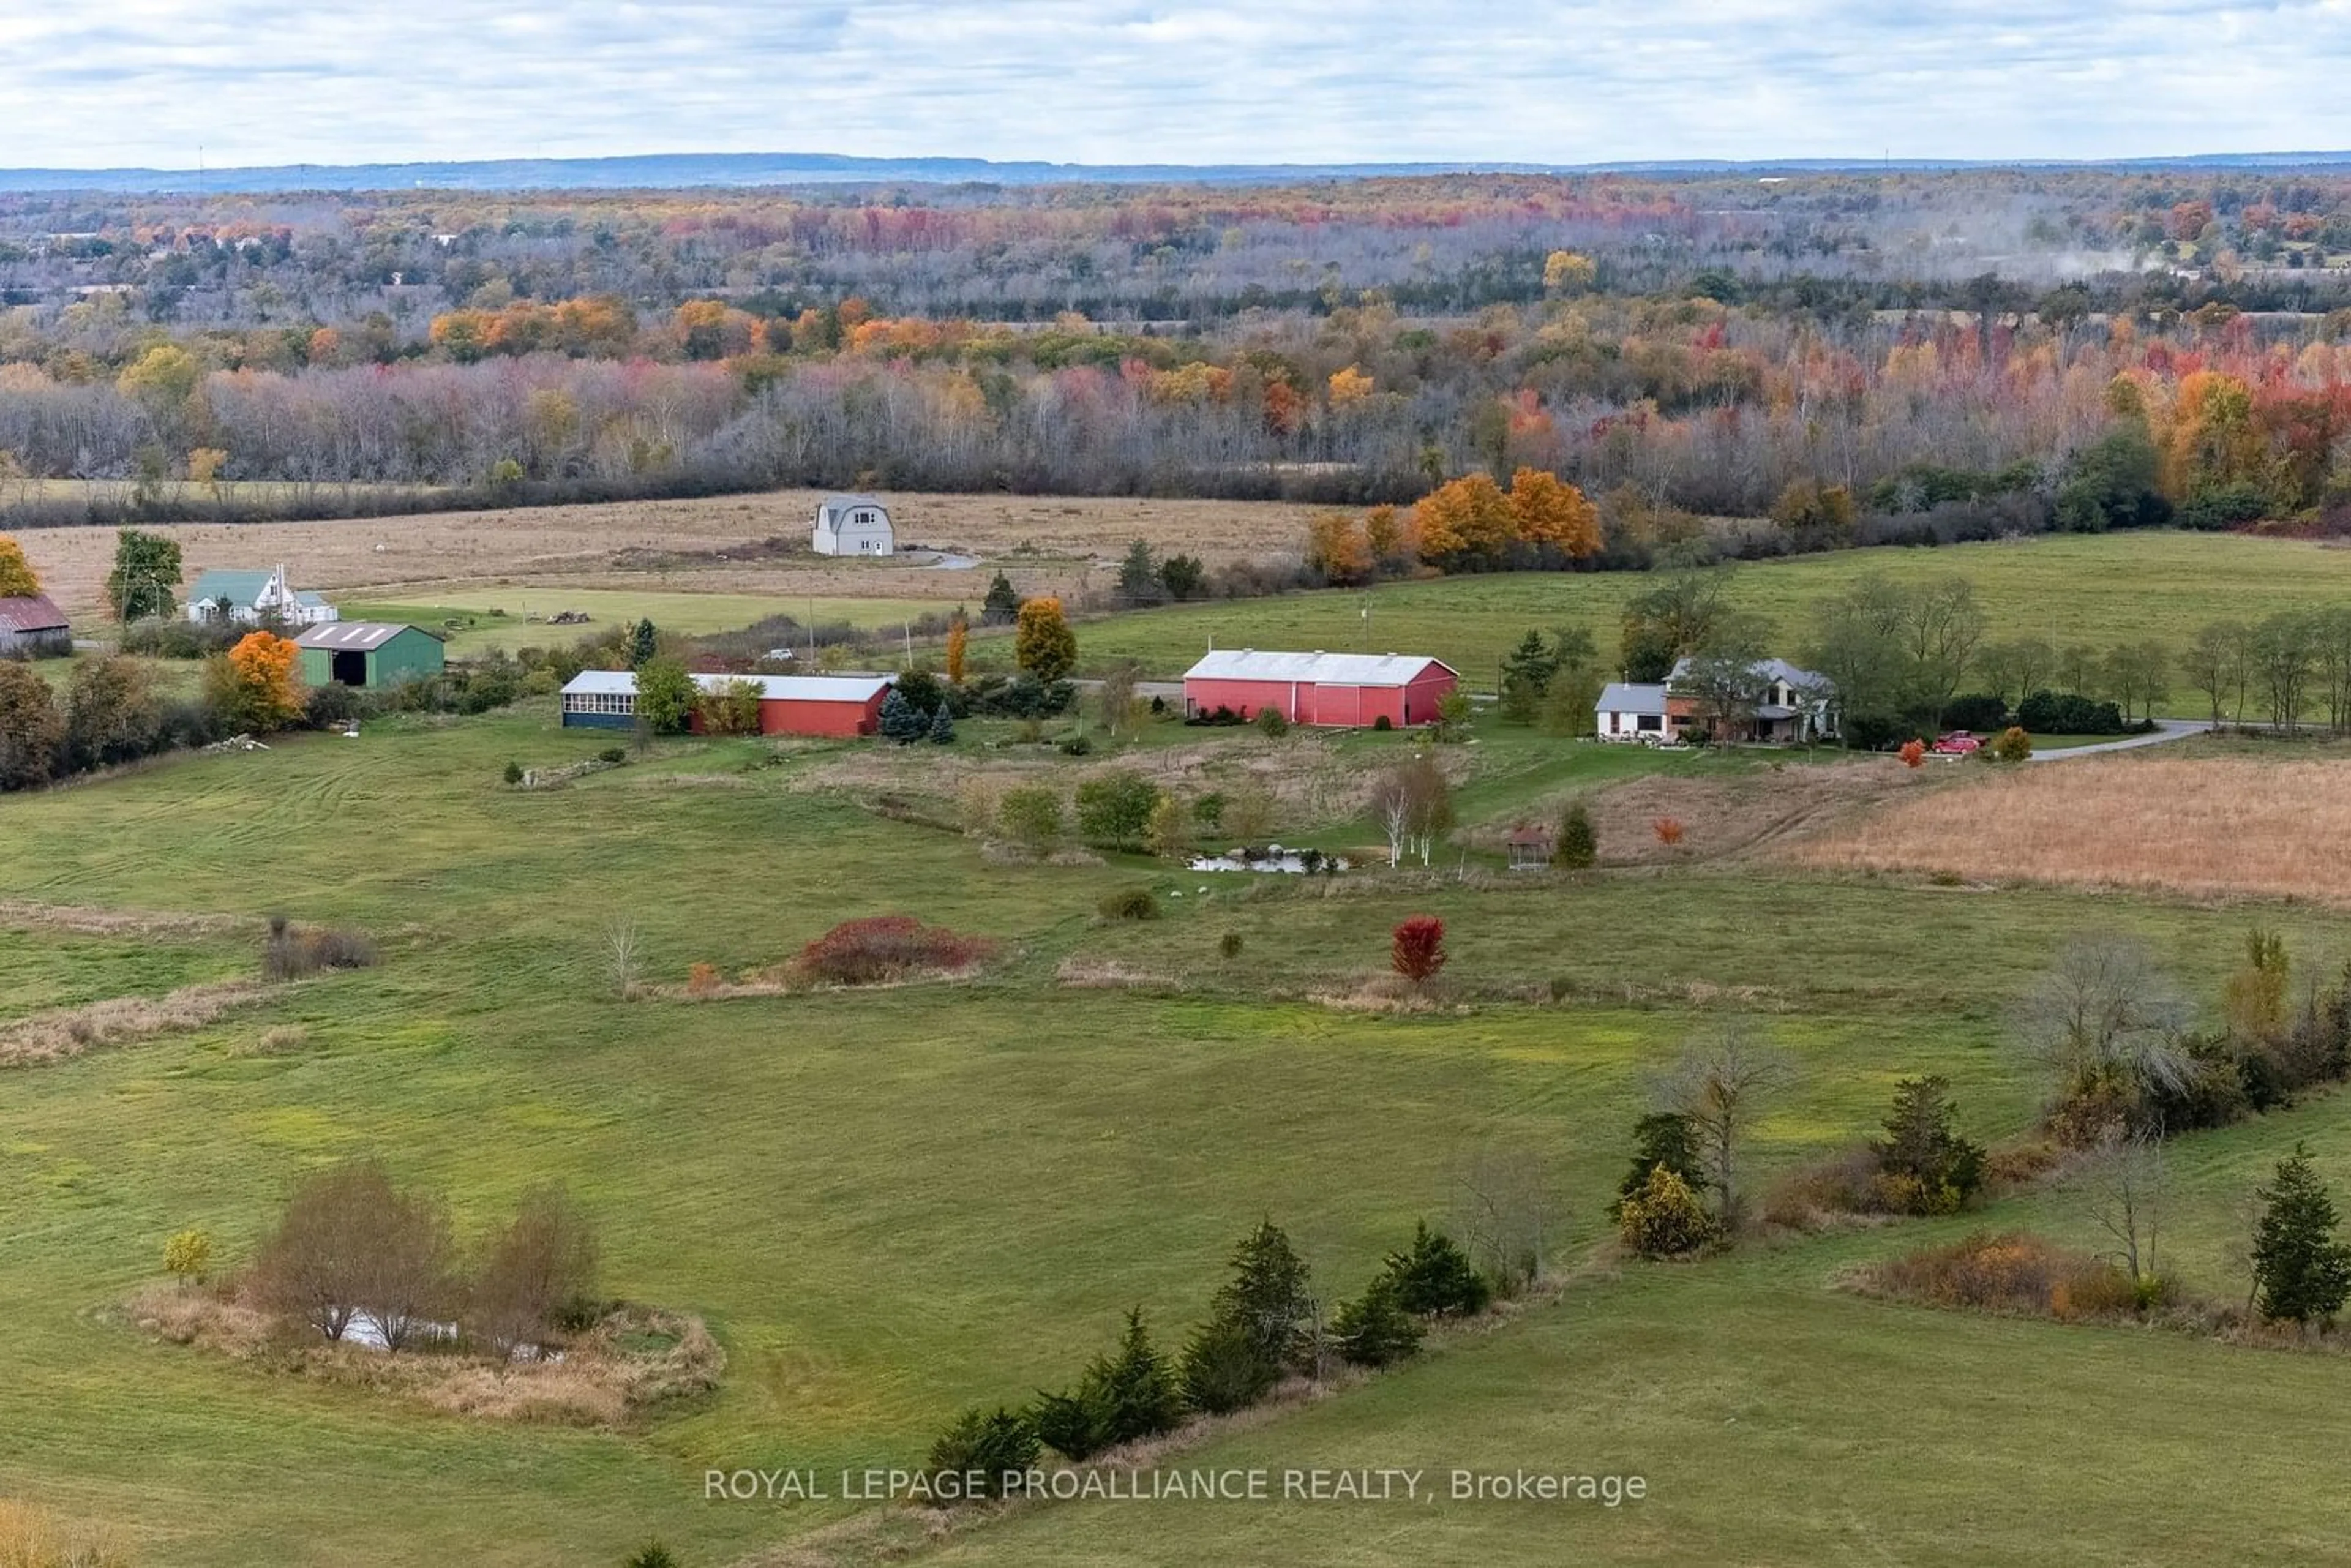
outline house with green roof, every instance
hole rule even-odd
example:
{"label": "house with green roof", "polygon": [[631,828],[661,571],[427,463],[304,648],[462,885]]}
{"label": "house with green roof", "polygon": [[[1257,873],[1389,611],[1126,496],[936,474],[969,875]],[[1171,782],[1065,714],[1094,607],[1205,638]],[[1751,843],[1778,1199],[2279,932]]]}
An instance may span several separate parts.
{"label": "house with green roof", "polygon": [[335,607],[316,592],[291,591],[283,564],[267,570],[210,569],[201,574],[189,592],[187,619],[198,622],[225,622],[256,626],[267,620],[297,628],[329,623],[340,619]]}

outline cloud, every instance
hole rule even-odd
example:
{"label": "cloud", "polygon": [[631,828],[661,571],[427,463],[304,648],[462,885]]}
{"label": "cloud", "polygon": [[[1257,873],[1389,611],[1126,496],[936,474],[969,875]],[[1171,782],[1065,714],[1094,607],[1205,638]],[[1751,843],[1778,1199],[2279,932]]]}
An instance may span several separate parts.
{"label": "cloud", "polygon": [[221,0],[199,12],[174,0],[122,0],[84,8],[0,0],[0,164],[69,166],[212,165],[676,152],[814,152],[1097,162],[1585,161],[1707,157],[2095,157],[2351,146],[2336,78],[2351,49],[2351,0],[2233,5],[2137,0],[2075,8],[1984,0],[1907,7],[1873,0],[1655,0],[1646,5],[1330,0],[1316,5],[1019,0],[799,4],[765,0],[486,5],[459,0],[311,6],[265,0]]}

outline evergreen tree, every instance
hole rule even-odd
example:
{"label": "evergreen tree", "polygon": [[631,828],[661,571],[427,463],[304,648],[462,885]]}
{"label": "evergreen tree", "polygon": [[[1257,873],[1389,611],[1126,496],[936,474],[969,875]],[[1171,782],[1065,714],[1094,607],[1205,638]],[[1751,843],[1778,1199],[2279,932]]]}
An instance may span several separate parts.
{"label": "evergreen tree", "polygon": [[630,662],[632,669],[641,669],[656,656],[658,650],[657,631],[650,618],[640,620],[631,632],[630,644]]}
{"label": "evergreen tree", "polygon": [[998,625],[1011,624],[1017,617],[1020,602],[1019,596],[1003,572],[999,570],[995,575],[983,601],[982,623]]}
{"label": "evergreen tree", "polygon": [[1288,1370],[1294,1363],[1300,1333],[1311,1312],[1308,1292],[1309,1270],[1280,1228],[1267,1218],[1238,1246],[1231,1259],[1232,1278],[1219,1290],[1211,1305],[1214,1314],[1241,1326],[1258,1354],[1278,1372]]}
{"label": "evergreen tree", "polygon": [[1241,1409],[1260,1400],[1278,1383],[1280,1373],[1259,1357],[1249,1334],[1240,1323],[1214,1317],[1196,1327],[1185,1348],[1181,1376],[1186,1404],[1206,1414],[1224,1414]]}
{"label": "evergreen tree", "polygon": [[1645,1191],[1653,1172],[1661,1166],[1677,1176],[1694,1192],[1703,1192],[1708,1184],[1704,1172],[1704,1162],[1687,1118],[1677,1113],[1662,1112],[1643,1115],[1635,1126],[1635,1152],[1629,1170],[1619,1184],[1617,1207]]}
{"label": "evergreen tree", "polygon": [[1103,1431],[1109,1444],[1124,1443],[1172,1431],[1183,1419],[1185,1399],[1174,1371],[1152,1340],[1139,1307],[1127,1313],[1126,1326],[1114,1356],[1093,1364],[1085,1381],[1097,1391],[1096,1402],[1103,1416]]}
{"label": "evergreen tree", "polygon": [[1596,861],[1596,836],[1588,810],[1580,799],[1571,803],[1562,817],[1553,850],[1552,864],[1559,869],[1580,870],[1590,868]]}
{"label": "evergreen tree", "polygon": [[2259,1307],[2264,1317],[2301,1322],[2332,1315],[2351,1293],[2351,1247],[2335,1239],[2338,1218],[2333,1202],[2311,1165],[2305,1145],[2298,1142],[2292,1155],[2278,1164],[2272,1186],[2257,1192],[2264,1205],[2253,1239],[2252,1260]]}
{"label": "evergreen tree", "polygon": [[1160,567],[1147,540],[1138,537],[1133,541],[1122,561],[1118,576],[1118,590],[1121,600],[1131,607],[1156,604],[1162,596]]}
{"label": "evergreen tree", "polygon": [[1949,1099],[1949,1082],[1938,1074],[1900,1081],[1896,1087],[1891,1114],[1884,1124],[1888,1137],[1872,1145],[1883,1174],[1917,1181],[1924,1206],[1935,1213],[1957,1208],[1981,1186],[1984,1152],[1981,1146],[1959,1136],[1954,1129],[1955,1107]]}
{"label": "evergreen tree", "polygon": [[896,687],[893,685],[885,695],[878,716],[881,737],[904,746],[925,737],[929,730],[929,723],[921,713],[913,706]]}
{"label": "evergreen tree", "polygon": [[1484,1310],[1490,1299],[1490,1287],[1458,1247],[1441,1231],[1432,1231],[1425,1221],[1418,1222],[1410,1249],[1388,1254],[1383,1279],[1404,1311],[1421,1315],[1473,1315]]}
{"label": "evergreen tree", "polygon": [[927,1459],[933,1476],[972,1474],[980,1497],[1000,1496],[1003,1476],[1033,1468],[1040,1454],[1040,1441],[1027,1416],[998,1406],[992,1414],[977,1407],[967,1410],[933,1445]]}
{"label": "evergreen tree", "polygon": [[1500,706],[1505,717],[1515,723],[1532,723],[1540,703],[1558,668],[1559,660],[1538,630],[1529,630],[1516,648],[1503,660],[1500,674]]}
{"label": "evergreen tree", "polygon": [[1418,1351],[1423,1329],[1400,1299],[1397,1285],[1390,1275],[1383,1275],[1368,1287],[1363,1296],[1343,1305],[1333,1321],[1332,1331],[1343,1358],[1353,1364],[1378,1367],[1408,1358]]}
{"label": "evergreen tree", "polygon": [[956,737],[952,714],[948,705],[942,700],[934,711],[927,730],[928,739],[935,745],[951,745]]}

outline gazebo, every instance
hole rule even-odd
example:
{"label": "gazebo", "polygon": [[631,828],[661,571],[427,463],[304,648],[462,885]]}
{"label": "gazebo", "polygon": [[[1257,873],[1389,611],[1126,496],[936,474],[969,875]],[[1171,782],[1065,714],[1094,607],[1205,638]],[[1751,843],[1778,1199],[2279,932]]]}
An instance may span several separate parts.
{"label": "gazebo", "polygon": [[1510,868],[1513,871],[1547,869],[1552,859],[1555,842],[1553,834],[1545,828],[1521,825],[1514,829],[1506,839]]}

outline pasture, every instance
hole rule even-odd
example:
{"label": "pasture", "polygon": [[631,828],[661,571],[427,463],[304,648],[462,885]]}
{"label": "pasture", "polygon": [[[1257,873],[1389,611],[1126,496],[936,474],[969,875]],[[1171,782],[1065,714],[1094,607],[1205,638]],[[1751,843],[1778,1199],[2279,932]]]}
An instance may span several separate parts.
{"label": "pasture", "polygon": [[[2040,636],[2057,645],[2156,639],[2181,648],[2205,622],[2338,604],[2351,598],[2351,550],[2318,543],[2226,535],[2159,532],[2041,538],[1930,549],[1883,548],[1766,561],[1737,567],[1729,602],[1770,620],[1793,659],[1810,632],[1813,606],[1872,571],[1906,582],[1954,574],[1972,581],[1992,639]],[[1654,584],[1636,573],[1518,573],[1475,576],[1154,610],[1121,615],[1081,631],[1081,659],[1090,667],[1132,657],[1154,675],[1179,674],[1210,646],[1429,653],[1456,665],[1472,689],[1493,690],[1500,661],[1530,629],[1583,628],[1592,632],[1604,664],[1614,664],[1624,603]],[[2168,710],[2193,717],[2202,713],[2196,693],[2175,690]]]}
{"label": "pasture", "polygon": [[[832,597],[786,599],[751,594],[692,592],[653,589],[587,589],[502,583],[487,587],[427,588],[417,601],[394,603],[348,598],[338,606],[346,619],[402,621],[448,632],[448,652],[453,658],[560,644],[648,617],[664,630],[697,634],[740,629],[766,617],[785,613],[806,624],[850,623],[862,630],[889,631],[920,615],[939,612],[939,604],[922,601]],[[567,611],[583,612],[591,618],[586,625],[548,625],[546,617]]]}
{"label": "pasture", "polygon": [[[1081,758],[1011,744],[1011,724],[968,722],[955,747],[679,739],[557,789],[511,789],[502,770],[581,761],[612,737],[560,731],[545,699],[483,717],[372,720],[359,740],[290,737],[267,752],[175,758],[105,780],[0,800],[0,1023],[255,975],[264,915],[360,926],[382,945],[381,967],[283,985],[213,1020],[0,1075],[0,1481],[68,1515],[114,1521],[158,1563],[608,1563],[655,1535],[688,1563],[861,1563],[921,1542],[921,1521],[820,1505],[705,1502],[705,1469],[910,1465],[955,1411],[1062,1385],[1139,1303],[1169,1344],[1198,1316],[1235,1238],[1266,1215],[1287,1226],[1331,1298],[1353,1293],[1419,1219],[1455,1211],[1466,1163],[1496,1155],[1541,1166],[1557,1193],[1562,1291],[1395,1374],[1214,1438],[1172,1463],[1633,1472],[1652,1490],[1635,1505],[1050,1505],[954,1532],[937,1561],[1391,1563],[2099,1557],[2124,1539],[2147,1561],[2210,1561],[2255,1535],[2297,1560],[2334,1554],[2346,1505],[2294,1478],[2342,1432],[2351,1360],[2229,1348],[2174,1335],[1979,1319],[1865,1300],[1831,1288],[1840,1268],[1985,1224],[2095,1239],[2068,1194],[2034,1188],[1977,1215],[1787,1239],[1688,1266],[1615,1265],[1598,1253],[1632,1125],[1682,1041],[1733,1015],[1752,1019],[1797,1071],[1754,1133],[1757,1182],[1875,1133],[1896,1079],[1946,1074],[1971,1136],[2023,1134],[2046,1089],[2014,1016],[2053,954],[2085,932],[2135,936],[2208,1014],[2252,923],[2282,932],[2302,980],[2351,958],[2351,922],[2317,883],[2123,879],[1846,851],[1876,841],[2057,843],[2066,800],[2126,834],[2139,812],[2198,807],[2195,856],[2223,852],[2249,800],[2258,837],[2341,808],[2340,765],[2323,751],[2196,744],[1993,776],[1979,765],[1614,748],[1479,720],[1474,745],[1440,748],[1462,825],[1429,869],[1316,879],[1192,873],[1134,855],[1009,858],[953,825],[968,785],[1078,781],[1131,765],[1187,795],[1266,785],[1281,841],[1371,851],[1364,790],[1416,737],[1147,728]],[[359,1152],[444,1191],[469,1232],[536,1182],[562,1179],[601,1223],[609,1292],[705,1316],[729,1357],[719,1390],[614,1431],[488,1423],[152,1342],[120,1315],[176,1229],[204,1226],[234,1265],[301,1171]],[[1870,566],[1973,575],[2002,635],[2027,630],[2022,601],[2079,606],[2059,635],[2123,635],[2122,589],[2089,590],[2137,547],[2180,634],[2206,612],[2185,584],[2221,574],[2240,616],[2339,591],[2342,553],[2270,541],[2161,536],[1826,559],[1749,569],[1738,591],[1784,615]],[[2173,1264],[2196,1289],[2242,1293],[2234,1250],[2248,1193],[2294,1137],[2308,1137],[2339,1195],[2351,1184],[2351,1127],[2339,1094],[2178,1144]],[[899,911],[995,940],[997,956],[970,981],[692,1000],[674,993],[696,962],[734,977],[769,967],[841,918]],[[1580,613],[1602,630],[1637,578],[1479,579],[1378,590],[1437,639],[1492,649]],[[1604,869],[1576,879],[1499,873],[1497,835],[1574,797],[1592,803]],[[1349,613],[1356,595],[1320,595],[1126,615],[1079,626],[1087,658],[1104,658],[1215,616]],[[1376,986],[1396,920],[1441,915],[1452,956],[1433,1004],[1398,1007]],[[583,588],[486,581],[372,608],[523,615],[582,605]],[[629,589],[610,613],[737,625],[766,598]],[[634,923],[657,995],[620,1002],[600,955],[613,920]],[[1104,920],[1103,895],[1144,885],[1160,918]],[[1670,849],[1647,831],[1668,810],[1691,830]],[[2231,1481],[2212,1479],[2213,1429],[2230,1434]]]}

